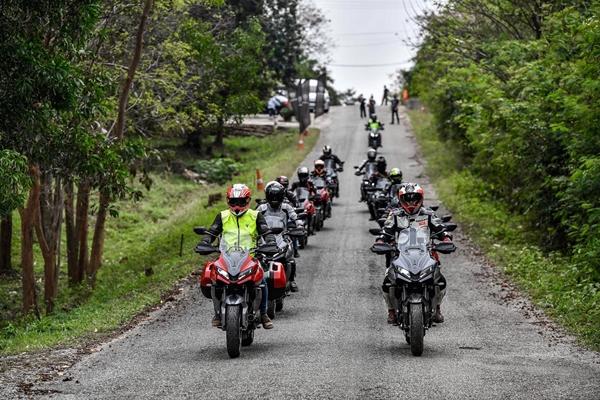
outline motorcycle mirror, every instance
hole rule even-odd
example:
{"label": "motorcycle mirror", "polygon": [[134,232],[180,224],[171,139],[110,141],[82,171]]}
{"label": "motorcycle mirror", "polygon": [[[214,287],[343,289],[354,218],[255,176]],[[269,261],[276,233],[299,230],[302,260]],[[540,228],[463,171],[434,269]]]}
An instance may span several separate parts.
{"label": "motorcycle mirror", "polygon": [[434,211],[437,211],[439,207],[439,205],[432,205],[434,206],[429,206],[430,209]]}
{"label": "motorcycle mirror", "polygon": [[276,244],[267,244],[265,245],[259,246],[256,250],[256,252],[268,255],[272,255],[276,254],[279,250]]}
{"label": "motorcycle mirror", "polygon": [[354,168],[357,169],[360,167],[355,165]]}
{"label": "motorcycle mirror", "polygon": [[204,255],[208,255],[217,252],[219,252],[219,249],[209,244],[199,243],[194,249],[194,250],[197,254]]}
{"label": "motorcycle mirror", "polygon": [[307,199],[305,198],[298,198],[299,203],[300,202],[303,202]]}
{"label": "motorcycle mirror", "polygon": [[294,212],[295,211],[298,215],[299,214],[304,212],[304,208],[295,208]]}
{"label": "motorcycle mirror", "polygon": [[377,254],[385,254],[389,252],[393,251],[393,246],[387,243],[376,243],[371,247],[371,251]]}
{"label": "motorcycle mirror", "polygon": [[256,198],[255,200],[258,205],[262,204],[266,202],[265,200],[260,198]]}
{"label": "motorcycle mirror", "polygon": [[382,230],[379,228],[370,228],[369,231],[371,234],[375,236],[380,235],[382,234]]}
{"label": "motorcycle mirror", "polygon": [[193,227],[194,232],[199,235],[203,235],[207,233],[207,229],[203,226]]}
{"label": "motorcycle mirror", "polygon": [[307,213],[303,212],[301,212],[297,214],[297,216],[299,219],[303,219],[307,217]]}
{"label": "motorcycle mirror", "polygon": [[275,234],[277,234],[276,235],[281,233],[285,230],[283,228],[279,227],[272,227],[274,228],[270,228],[270,233]]}
{"label": "motorcycle mirror", "polygon": [[340,167],[341,168],[337,168],[337,172],[343,172],[344,170],[344,169]]}
{"label": "motorcycle mirror", "polygon": [[451,214],[447,214],[447,215],[442,216],[442,222],[449,222],[451,220],[452,216]]}
{"label": "motorcycle mirror", "polygon": [[377,212],[381,213],[385,213],[387,210],[387,208],[379,208],[378,207]]}
{"label": "motorcycle mirror", "polygon": [[449,232],[456,230],[457,226],[457,224],[455,223],[449,223],[445,224],[445,230]]}
{"label": "motorcycle mirror", "polygon": [[441,242],[443,243],[438,243],[433,246],[432,250],[442,254],[449,254],[455,251],[456,247],[453,243],[449,242]]}

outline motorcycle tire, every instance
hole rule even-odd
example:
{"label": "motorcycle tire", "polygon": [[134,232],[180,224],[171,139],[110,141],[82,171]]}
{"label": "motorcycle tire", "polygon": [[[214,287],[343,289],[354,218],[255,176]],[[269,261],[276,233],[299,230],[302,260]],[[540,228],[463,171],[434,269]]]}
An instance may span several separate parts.
{"label": "motorcycle tire", "polygon": [[274,300],[269,300],[268,303],[267,314],[269,318],[274,319],[275,319],[276,313],[276,304],[275,306],[276,301]]}
{"label": "motorcycle tire", "polygon": [[246,331],[242,332],[242,336],[241,345],[244,346],[249,346],[253,343],[254,335],[254,329],[248,329],[248,331]]}
{"label": "motorcycle tire", "polygon": [[275,301],[275,311],[280,312],[283,308],[284,304],[284,300],[283,298]]}
{"label": "motorcycle tire", "polygon": [[304,249],[307,243],[307,236],[303,236],[298,239],[298,246],[300,249]]}
{"label": "motorcycle tire", "polygon": [[322,219],[321,221],[322,216],[320,211],[317,211],[317,214],[315,222],[315,227],[316,231],[320,231],[322,226]]}
{"label": "motorcycle tire", "polygon": [[236,358],[240,356],[241,352],[241,319],[240,306],[234,305],[228,305],[226,312],[226,335],[227,353],[232,358]]}
{"label": "motorcycle tire", "polygon": [[423,342],[424,335],[423,314],[423,308],[422,304],[418,303],[419,304],[410,304],[410,340],[411,352],[413,356],[421,356],[423,352],[424,343]]}

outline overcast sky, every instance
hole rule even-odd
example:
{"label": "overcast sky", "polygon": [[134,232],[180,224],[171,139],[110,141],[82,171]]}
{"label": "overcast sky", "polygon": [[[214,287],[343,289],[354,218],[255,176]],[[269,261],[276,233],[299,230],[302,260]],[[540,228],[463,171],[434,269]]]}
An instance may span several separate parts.
{"label": "overcast sky", "polygon": [[331,53],[331,61],[327,66],[334,81],[333,87],[339,92],[354,87],[357,95],[362,94],[368,98],[372,93],[378,102],[381,100],[384,84],[390,88],[394,80],[391,76],[397,69],[409,69],[412,65],[411,59],[414,55],[414,49],[405,42],[417,42],[420,29],[413,20],[415,16],[432,7],[432,0],[312,0],[330,20],[331,37],[336,46]]}

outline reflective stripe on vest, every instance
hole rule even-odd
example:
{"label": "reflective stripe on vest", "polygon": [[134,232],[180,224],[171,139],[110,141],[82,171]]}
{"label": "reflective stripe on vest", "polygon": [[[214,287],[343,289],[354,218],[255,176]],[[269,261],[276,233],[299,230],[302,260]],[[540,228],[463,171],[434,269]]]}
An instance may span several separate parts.
{"label": "reflective stripe on vest", "polygon": [[221,212],[222,225],[223,229],[222,234],[222,240],[224,240],[228,247],[234,246],[238,246],[249,249],[256,246],[256,240],[258,235],[256,221],[259,212],[255,210],[249,209],[239,218],[232,214],[230,210],[225,210]]}

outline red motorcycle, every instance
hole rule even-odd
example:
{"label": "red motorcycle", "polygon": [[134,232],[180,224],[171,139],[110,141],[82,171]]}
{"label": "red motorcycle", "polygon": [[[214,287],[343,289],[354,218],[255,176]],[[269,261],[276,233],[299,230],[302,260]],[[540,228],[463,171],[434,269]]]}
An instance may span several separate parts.
{"label": "red motorcycle", "polygon": [[[202,255],[221,253],[217,259],[206,264],[202,274],[200,283],[202,292],[205,297],[212,299],[214,294],[216,299],[220,299],[221,329],[226,332],[226,338],[227,352],[232,359],[239,356],[241,352],[241,346],[248,346],[252,344],[254,337],[254,330],[260,326],[260,305],[262,297],[261,283],[263,279],[264,273],[259,261],[252,256],[254,252],[267,255],[278,253],[277,245],[264,245],[257,248],[245,248],[239,243],[252,243],[253,239],[242,234],[226,235],[219,243],[218,247],[208,244],[201,243],[196,246],[195,252]],[[269,276],[273,280],[273,289],[281,288],[285,291],[286,282],[284,268],[281,266]],[[200,236],[209,232],[205,227],[195,227],[194,232]]]}
{"label": "red motorcycle", "polygon": [[295,212],[302,212],[306,213],[305,226],[307,234],[305,236],[298,239],[298,244],[300,248],[304,248],[307,244],[309,235],[314,235],[317,224],[317,216],[315,207],[313,203],[310,199],[311,195],[308,189],[304,187],[299,187],[294,190],[294,194],[298,202],[299,209],[298,207]]}
{"label": "red motorcycle", "polygon": [[326,179],[321,176],[317,176],[312,179],[313,185],[315,189],[315,194],[310,197],[310,200],[313,201],[316,210],[318,223],[316,225],[316,230],[319,231],[323,227],[324,221],[327,217],[327,216],[331,211],[331,194],[329,190],[329,186]]}

